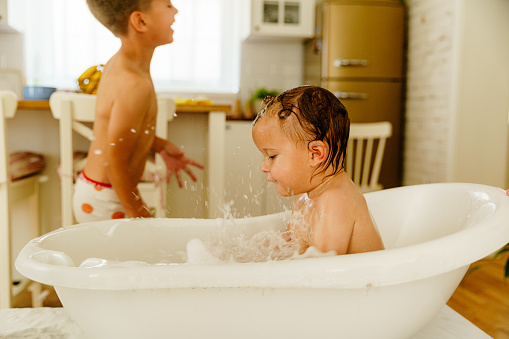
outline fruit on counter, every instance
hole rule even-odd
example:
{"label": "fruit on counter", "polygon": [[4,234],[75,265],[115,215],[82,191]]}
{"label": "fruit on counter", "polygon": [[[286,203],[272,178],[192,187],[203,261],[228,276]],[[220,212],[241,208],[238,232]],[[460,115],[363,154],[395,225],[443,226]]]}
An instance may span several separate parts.
{"label": "fruit on counter", "polygon": [[96,94],[98,89],[101,76],[104,65],[100,64],[101,65],[95,65],[90,67],[78,77],[78,85],[81,91],[86,94]]}
{"label": "fruit on counter", "polygon": [[175,98],[175,103],[179,105],[211,105],[213,104],[211,100],[205,99],[198,99],[180,98]]}

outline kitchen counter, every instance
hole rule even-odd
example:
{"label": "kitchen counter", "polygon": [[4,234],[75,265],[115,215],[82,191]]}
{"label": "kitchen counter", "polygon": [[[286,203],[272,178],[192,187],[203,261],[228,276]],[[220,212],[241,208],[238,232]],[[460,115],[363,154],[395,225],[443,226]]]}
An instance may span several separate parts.
{"label": "kitchen counter", "polygon": [[[177,117],[168,124],[168,135],[179,144],[188,156],[206,165],[205,171],[193,170],[199,181],[194,183],[185,176],[184,180],[188,180],[190,186],[182,190],[176,187],[175,179],[171,181],[171,195],[169,192],[169,216],[176,217],[182,216],[183,207],[200,204],[184,216],[191,214],[195,217],[214,218],[222,215],[221,209],[224,204],[225,140],[226,121],[233,110],[230,105],[220,104],[207,105],[189,104],[181,104],[176,107]],[[53,230],[61,224],[60,199],[60,180],[57,171],[60,162],[59,121],[53,118],[48,100],[19,100],[16,116],[8,121],[9,139],[9,152],[24,150],[40,153],[45,155],[47,166],[43,173],[48,179],[41,187],[41,230],[45,233]],[[88,150],[88,141],[76,137],[74,149],[79,150]]]}
{"label": "kitchen counter", "polygon": [[[221,112],[225,112],[227,115],[231,113],[231,106],[227,105],[215,105],[217,104],[209,105],[185,105],[177,104],[176,109],[176,113],[198,113],[215,112],[219,111]],[[18,109],[44,110],[50,110],[49,100],[18,100]]]}

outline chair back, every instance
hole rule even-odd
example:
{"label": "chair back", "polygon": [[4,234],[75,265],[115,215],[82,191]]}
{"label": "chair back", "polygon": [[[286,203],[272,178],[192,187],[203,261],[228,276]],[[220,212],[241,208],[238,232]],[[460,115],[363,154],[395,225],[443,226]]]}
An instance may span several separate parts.
{"label": "chair back", "polygon": [[14,117],[17,106],[17,98],[15,92],[2,90],[0,93],[0,280],[0,308],[6,308],[10,307],[11,301],[11,259],[10,252],[11,248],[10,237],[10,231],[9,196],[9,191],[8,187],[10,179],[8,166],[9,164],[9,154],[7,150],[6,119]]}
{"label": "chair back", "polygon": [[346,171],[358,187],[360,191],[364,193],[383,189],[383,186],[378,182],[386,143],[386,141],[392,134],[392,126],[390,122],[378,122],[374,123],[352,123],[350,126],[350,135],[347,147],[346,166]]}
{"label": "chair back", "polygon": [[[61,187],[62,226],[74,224],[74,220],[72,207],[73,181],[75,172],[73,158],[73,134],[77,133],[91,141],[93,137],[93,131],[86,123],[93,122],[95,117],[96,95],[61,92],[56,92],[50,96],[50,107],[54,118],[58,119],[60,123]],[[173,120],[176,107],[174,100],[172,98],[164,96],[158,96],[157,100],[158,104],[158,112],[156,124],[156,135],[162,138],[167,138],[167,122]],[[164,168],[164,163],[158,154],[156,157],[156,168]],[[161,180],[160,186],[165,186],[165,180]],[[160,197],[165,201],[164,190]],[[166,179],[166,176],[161,171],[161,177]],[[161,191],[165,187],[160,187]]]}
{"label": "chair back", "polygon": [[17,107],[17,98],[16,94],[12,91],[6,90],[0,90],[0,185],[9,182],[9,172],[8,168],[9,162],[9,156],[7,144],[6,125],[6,118],[13,118],[15,115]]}

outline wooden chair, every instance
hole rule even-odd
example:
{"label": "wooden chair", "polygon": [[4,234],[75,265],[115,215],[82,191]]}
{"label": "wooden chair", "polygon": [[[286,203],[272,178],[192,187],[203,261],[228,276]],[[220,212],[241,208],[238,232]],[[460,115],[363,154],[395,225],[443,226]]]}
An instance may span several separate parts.
{"label": "wooden chair", "polygon": [[6,123],[6,119],[15,117],[17,106],[17,98],[15,93],[11,91],[0,91],[0,308],[11,308],[15,297],[28,288],[32,291],[32,307],[38,307],[42,306],[43,297],[41,293],[41,285],[26,279],[22,279],[17,285],[13,285],[12,276],[12,261],[11,232],[12,228],[11,219],[11,206],[19,201],[28,201],[30,212],[30,235],[32,239],[40,236],[39,191],[39,186],[41,177],[40,173],[13,180],[11,177],[9,169],[9,155],[7,146]]}
{"label": "wooden chair", "polygon": [[[85,123],[93,123],[95,114],[96,95],[59,92],[55,92],[50,98],[50,107],[54,118],[59,119],[60,129],[61,183],[61,190],[62,226],[74,224],[72,205],[74,178],[76,171],[73,159],[73,134],[77,133],[91,141],[93,137],[93,130]],[[138,188],[144,200],[150,208],[155,208],[155,217],[166,217],[166,168],[161,156],[157,153],[154,169],[158,174],[159,180],[148,182],[140,182]],[[156,135],[163,138],[167,138],[167,122],[173,120],[176,108],[174,100],[169,97],[159,96],[158,100],[158,113],[156,125]]]}
{"label": "wooden chair", "polygon": [[374,123],[352,123],[350,127],[350,135],[347,147],[346,167],[346,171],[358,187],[360,191],[364,193],[383,189],[383,186],[378,182],[386,143],[387,138],[392,135],[392,126],[390,122],[378,122]]}

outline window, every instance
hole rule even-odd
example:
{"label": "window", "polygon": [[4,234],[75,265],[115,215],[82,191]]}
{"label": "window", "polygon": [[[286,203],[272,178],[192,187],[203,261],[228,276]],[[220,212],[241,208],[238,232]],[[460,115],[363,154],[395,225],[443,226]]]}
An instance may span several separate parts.
{"label": "window", "polygon": [[[172,0],[179,11],[176,17],[174,39],[172,44],[158,47],[154,54],[151,70],[156,90],[170,92],[190,91],[199,92],[238,92],[240,40],[238,25],[240,10],[239,0]],[[94,64],[105,63],[120,48],[120,41],[94,18],[87,7],[85,0],[25,0],[25,69],[28,84],[50,86],[66,89],[77,89],[76,80],[83,71]]]}

